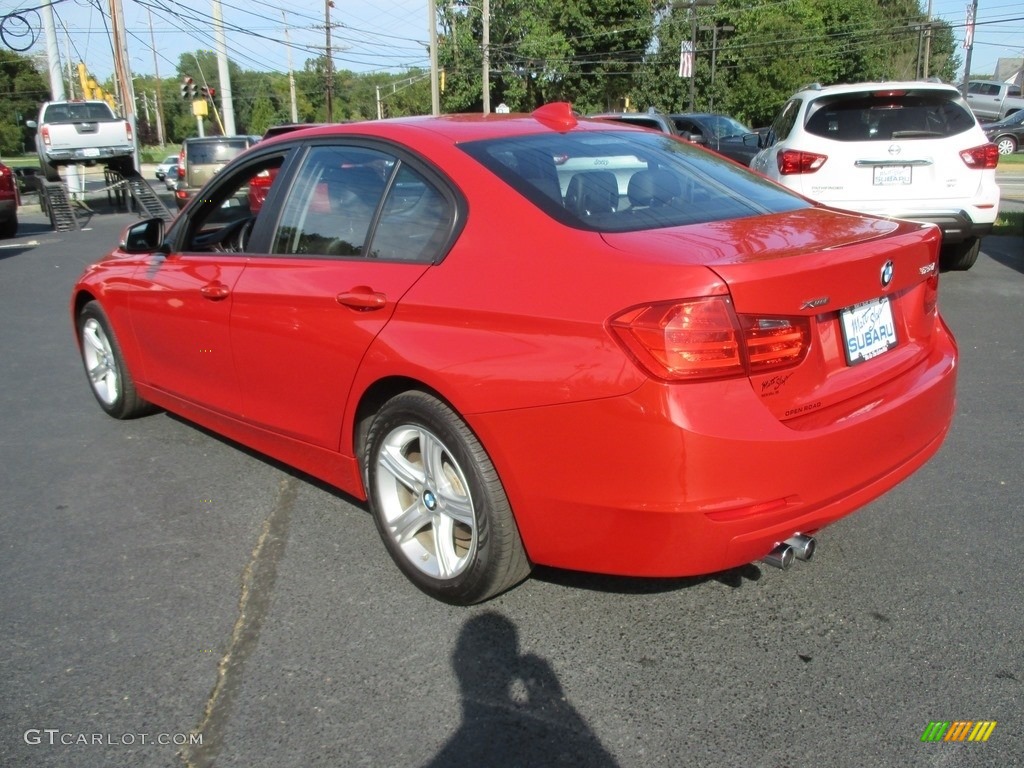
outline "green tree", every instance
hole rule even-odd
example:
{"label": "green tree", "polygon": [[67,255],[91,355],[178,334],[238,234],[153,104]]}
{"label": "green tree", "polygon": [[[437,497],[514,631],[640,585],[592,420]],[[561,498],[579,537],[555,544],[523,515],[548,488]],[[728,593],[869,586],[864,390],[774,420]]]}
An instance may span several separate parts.
{"label": "green tree", "polygon": [[0,49],[0,154],[11,154],[34,151],[34,130],[25,127],[25,121],[37,119],[39,105],[50,97],[46,79],[38,72],[32,59],[10,51]]}

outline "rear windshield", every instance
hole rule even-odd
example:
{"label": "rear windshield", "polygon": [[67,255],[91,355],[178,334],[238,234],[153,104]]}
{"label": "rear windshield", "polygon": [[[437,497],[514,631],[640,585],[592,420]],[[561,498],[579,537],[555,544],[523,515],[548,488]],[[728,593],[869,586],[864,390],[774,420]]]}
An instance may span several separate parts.
{"label": "rear windshield", "polygon": [[226,163],[238,155],[248,147],[249,143],[243,139],[228,139],[223,141],[194,143],[187,144],[187,160],[193,164],[221,164]]}
{"label": "rear windshield", "polygon": [[62,103],[48,106],[45,111],[42,121],[48,123],[67,122],[88,122],[107,121],[116,119],[108,105],[101,103]]}
{"label": "rear windshield", "polygon": [[510,137],[462,144],[461,148],[555,219],[578,228],[607,232],[618,232],[678,226],[796,210],[810,205],[807,201],[732,163],[660,133],[612,130]]}
{"label": "rear windshield", "polygon": [[925,139],[950,137],[971,129],[976,123],[974,116],[955,94],[935,91],[906,91],[893,94],[864,93],[846,94],[820,98],[809,107],[805,127],[808,133],[821,137],[846,142],[869,141],[889,141],[895,139]]}

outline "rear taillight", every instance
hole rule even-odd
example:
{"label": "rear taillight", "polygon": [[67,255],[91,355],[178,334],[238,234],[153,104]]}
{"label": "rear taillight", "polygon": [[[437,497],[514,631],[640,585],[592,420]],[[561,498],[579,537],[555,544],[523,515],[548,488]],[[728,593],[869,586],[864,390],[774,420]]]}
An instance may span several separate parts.
{"label": "rear taillight", "polygon": [[760,317],[736,314],[728,297],[717,296],[654,304],[631,309],[613,318],[609,324],[616,338],[649,373],[660,379],[679,381],[733,377],[765,372],[795,365],[803,359],[809,346],[810,324],[806,317]]}
{"label": "rear taillight", "polygon": [[124,123],[126,134],[128,141],[133,141],[133,133],[131,124],[126,120]]}
{"label": "rear taillight", "polygon": [[810,334],[810,324],[808,318],[800,317],[768,317],[760,318],[741,315],[740,320],[743,327],[750,373],[761,373],[791,366],[802,360],[809,346]]}
{"label": "rear taillight", "polygon": [[813,173],[822,167],[827,160],[827,156],[815,153],[795,150],[783,150],[777,154],[777,162],[779,170],[782,175],[806,174]]}
{"label": "rear taillight", "polygon": [[177,173],[179,179],[185,179],[185,164],[186,160],[184,147],[183,146],[179,153]]}
{"label": "rear taillight", "polygon": [[959,153],[962,160],[969,168],[978,169],[993,169],[997,167],[999,156],[998,147],[994,143],[989,143],[969,149],[963,150]]}
{"label": "rear taillight", "polygon": [[925,284],[924,291],[923,309],[925,316],[933,314],[937,306],[938,296],[939,276],[936,274],[928,278]]}
{"label": "rear taillight", "polygon": [[45,146],[51,146],[51,141],[50,132],[48,126],[43,126],[40,130],[40,134]]}

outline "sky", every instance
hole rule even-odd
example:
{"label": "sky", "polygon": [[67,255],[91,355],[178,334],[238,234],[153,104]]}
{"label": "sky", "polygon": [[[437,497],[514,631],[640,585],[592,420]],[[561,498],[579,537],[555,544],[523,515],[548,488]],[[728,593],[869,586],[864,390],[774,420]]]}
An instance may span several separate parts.
{"label": "sky", "polygon": [[[427,0],[335,0],[331,10],[333,59],[336,68],[364,72],[376,71],[403,72],[412,66],[428,67]],[[221,0],[228,57],[242,69],[288,72],[290,49],[292,69],[302,70],[306,60],[322,54],[325,44],[325,0],[290,0],[276,3],[263,0]],[[130,64],[134,75],[174,76],[181,55],[202,49],[215,50],[211,0],[122,0]],[[54,0],[55,27],[62,60],[84,61],[92,75],[102,82],[114,72],[109,33],[109,0]],[[27,24],[12,16],[1,28],[0,45],[20,48],[35,38],[29,52],[45,52],[41,13],[44,0],[0,0],[0,15],[18,14]],[[27,34],[17,38],[13,32],[27,30]]]}
{"label": "sky", "polygon": [[[380,71],[401,73],[412,67],[428,67],[427,0],[334,0],[331,16],[335,68],[363,72]],[[261,0],[221,0],[229,57],[243,69],[288,72],[290,51],[292,69],[301,70],[306,60],[321,53],[325,44],[325,0],[295,0],[275,4]],[[135,75],[173,76],[181,53],[216,47],[211,24],[212,0],[122,0],[126,23],[130,65]],[[55,25],[62,60],[84,61],[94,77],[103,82],[114,71],[108,31],[109,0],[54,0]],[[974,75],[993,73],[997,58],[1024,57],[1024,4],[1019,0],[980,0],[971,66]],[[43,0],[0,0],[0,45],[33,53],[45,50],[40,10]],[[931,0],[933,15],[952,24],[958,47],[963,41],[967,0]],[[922,0],[922,8],[927,10],[928,0]]]}

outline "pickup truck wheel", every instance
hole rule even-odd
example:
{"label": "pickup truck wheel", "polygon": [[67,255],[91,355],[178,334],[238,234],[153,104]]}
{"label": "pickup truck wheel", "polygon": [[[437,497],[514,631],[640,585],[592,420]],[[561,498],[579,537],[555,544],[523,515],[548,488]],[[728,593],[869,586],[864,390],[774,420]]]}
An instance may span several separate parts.
{"label": "pickup truck wheel", "polygon": [[995,142],[1000,155],[1011,155],[1017,151],[1017,143],[1014,136],[999,136]]}
{"label": "pickup truck wheel", "polygon": [[47,181],[60,182],[61,180],[57,167],[40,158],[40,163],[41,169]]}

